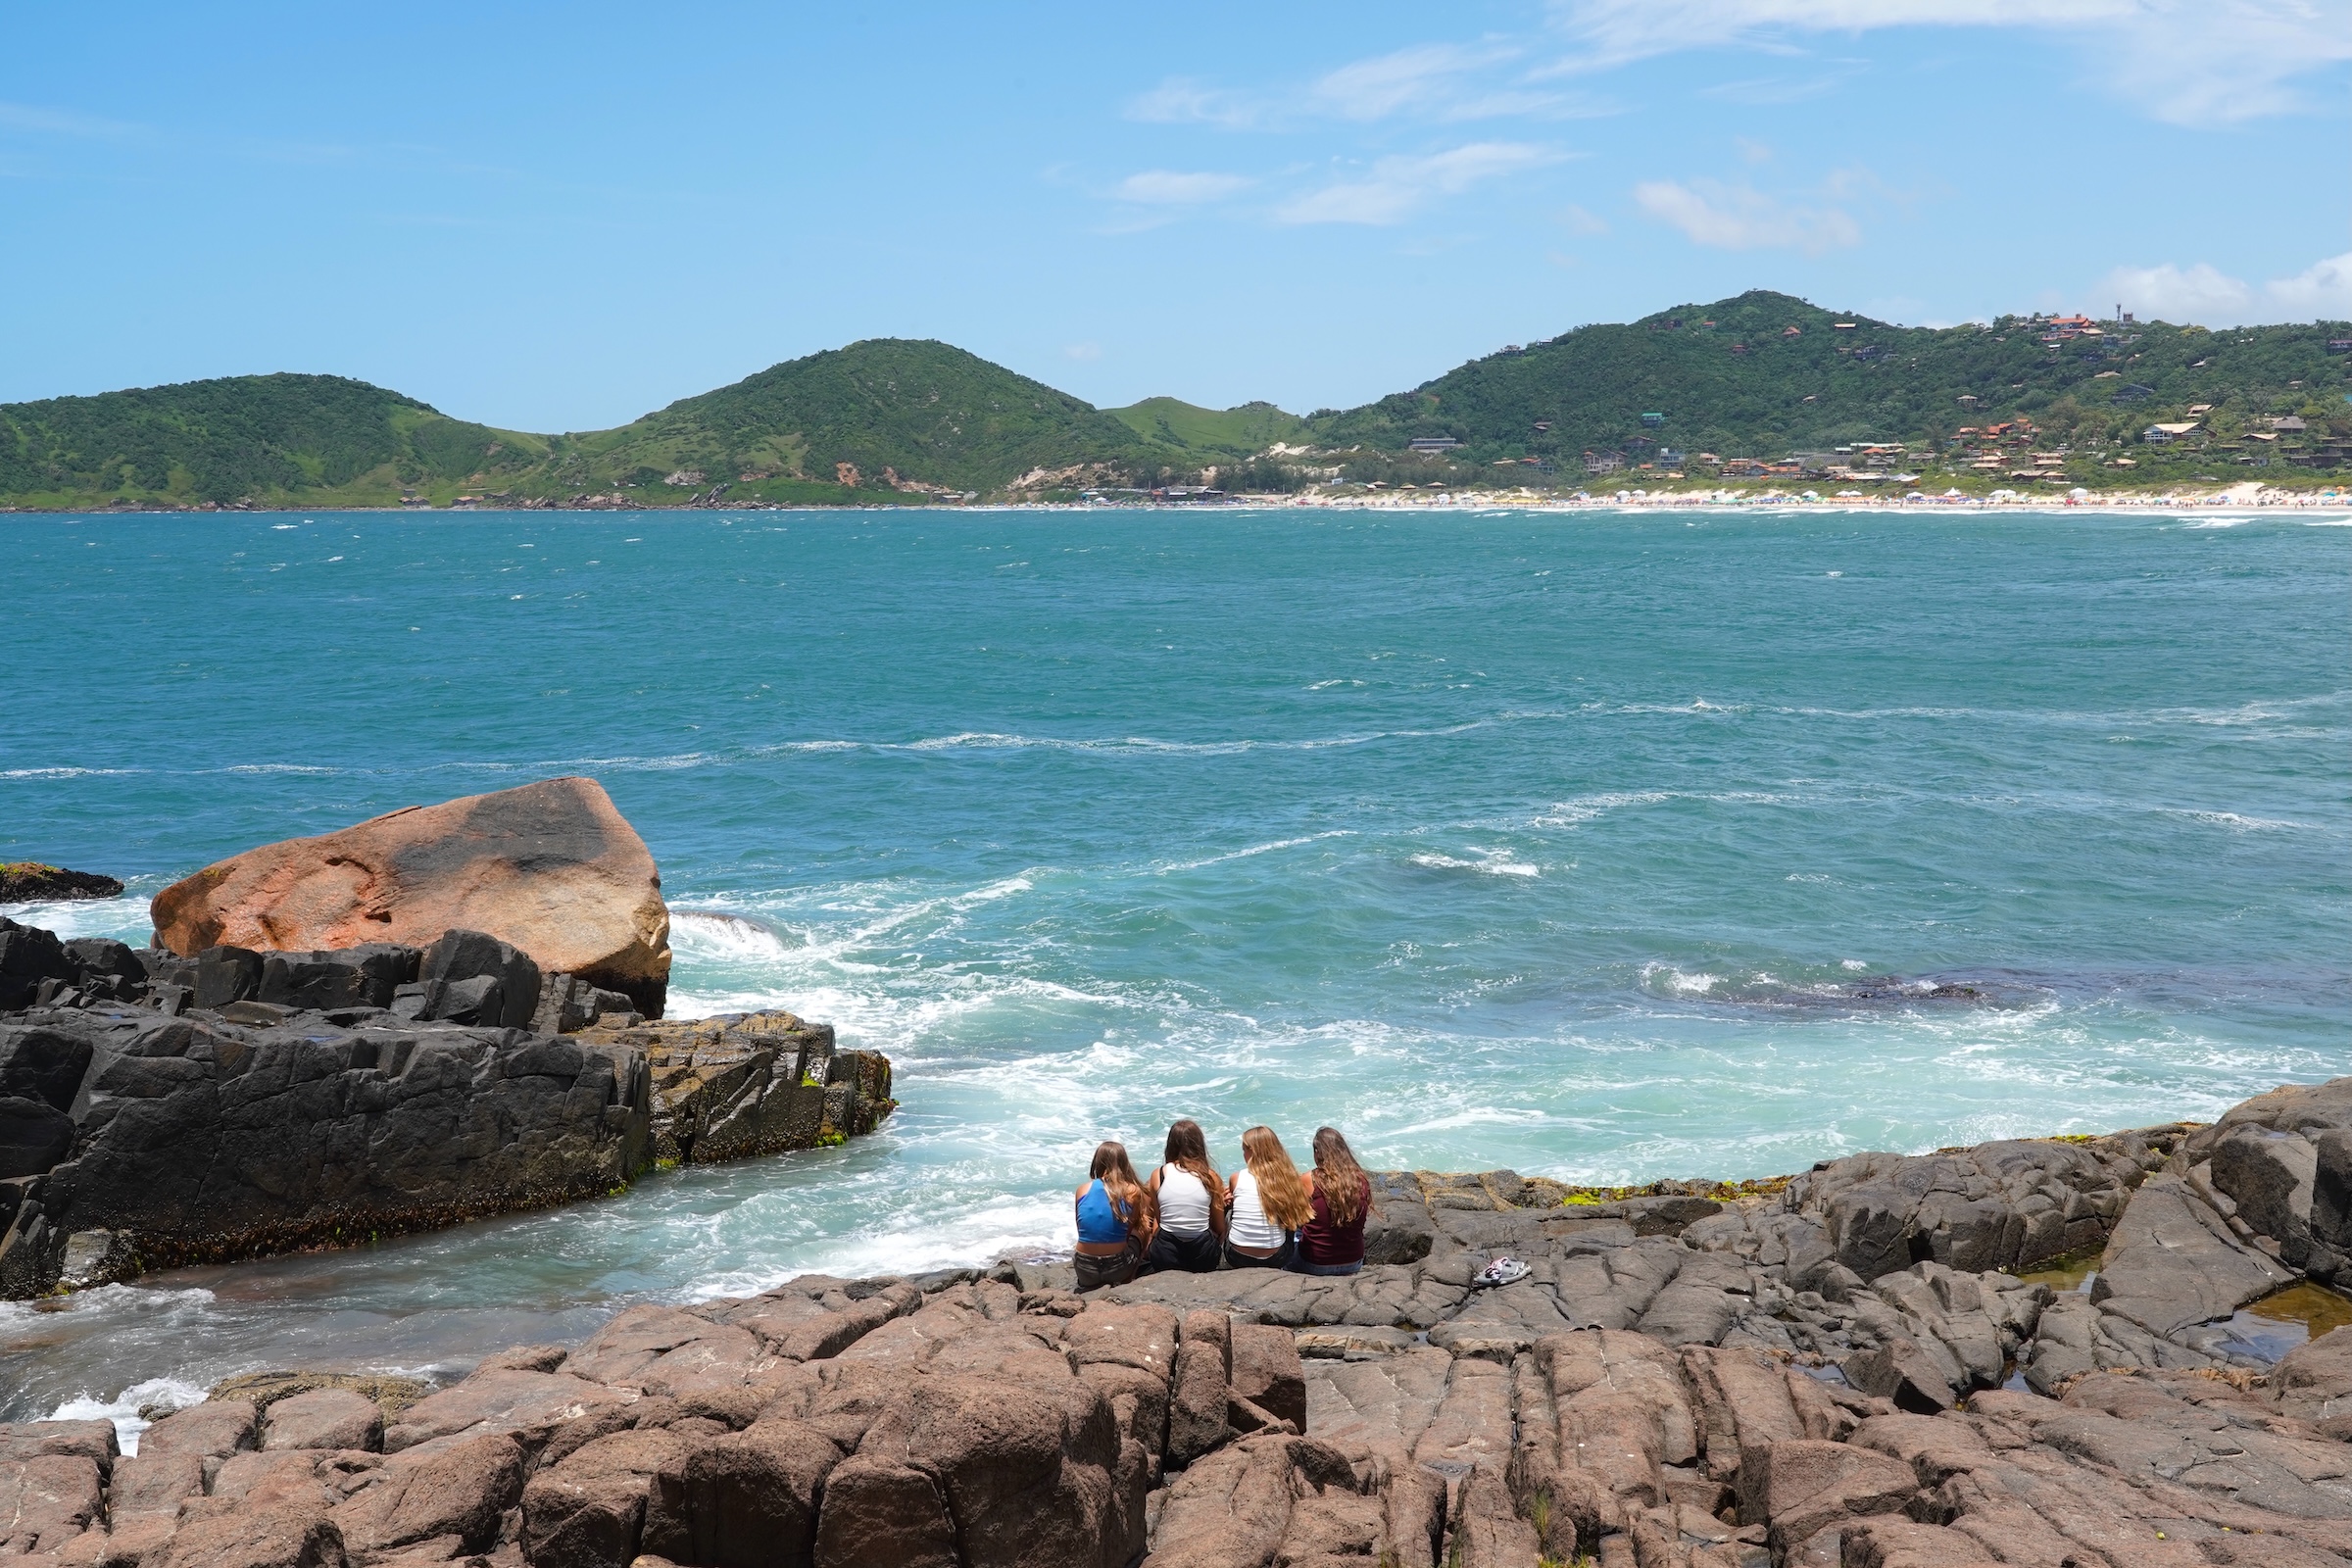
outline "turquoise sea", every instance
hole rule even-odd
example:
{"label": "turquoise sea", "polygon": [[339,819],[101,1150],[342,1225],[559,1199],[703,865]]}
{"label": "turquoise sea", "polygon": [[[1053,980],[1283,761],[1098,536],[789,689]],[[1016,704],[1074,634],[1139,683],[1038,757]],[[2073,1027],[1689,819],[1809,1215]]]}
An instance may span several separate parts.
{"label": "turquoise sea", "polygon": [[157,1391],[267,1365],[455,1366],[489,1346],[582,1332],[620,1299],[743,1292],[799,1272],[913,1270],[1067,1242],[1070,1191],[1101,1137],[1152,1152],[1171,1116],[1198,1116],[1229,1163],[1242,1126],[1267,1120],[1298,1150],[1327,1120],[1380,1165],[1497,1167],[1592,1182],[1785,1172],[1838,1153],[2206,1117],[2254,1091],[2352,1070],[2352,537],[2343,516],[1800,512],[1205,512],[135,516],[0,519],[7,657],[0,668],[0,852],[123,875],[133,898],[7,911],[75,933],[146,938],[145,896],[217,857],[409,805],[571,772],[599,778],[659,857],[676,915],[678,1011],[789,1005],[893,1056],[904,1106],[882,1134],[839,1151],[652,1177],[621,1199],[368,1249],[161,1277],[42,1311],[0,1307],[0,1415],[130,1408]]}

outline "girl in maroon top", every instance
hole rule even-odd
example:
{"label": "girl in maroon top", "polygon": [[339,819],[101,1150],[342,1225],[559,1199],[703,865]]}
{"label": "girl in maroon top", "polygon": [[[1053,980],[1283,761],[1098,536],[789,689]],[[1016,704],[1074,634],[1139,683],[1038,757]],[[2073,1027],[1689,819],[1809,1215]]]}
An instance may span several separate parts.
{"label": "girl in maroon top", "polygon": [[1365,1219],[1373,1207],[1369,1180],[1339,1130],[1323,1126],[1313,1140],[1314,1168],[1306,1177],[1312,1210],[1311,1219],[1298,1231],[1293,1271],[1319,1276],[1353,1275],[1363,1267]]}

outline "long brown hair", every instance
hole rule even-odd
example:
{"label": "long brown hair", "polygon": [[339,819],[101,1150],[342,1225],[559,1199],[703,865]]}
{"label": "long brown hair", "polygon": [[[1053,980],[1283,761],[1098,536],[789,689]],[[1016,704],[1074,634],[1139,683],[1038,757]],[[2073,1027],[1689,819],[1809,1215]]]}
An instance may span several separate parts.
{"label": "long brown hair", "polygon": [[1152,1223],[1156,1219],[1156,1205],[1152,1195],[1140,1181],[1122,1143],[1107,1140],[1097,1148],[1091,1164],[1090,1177],[1101,1181],[1116,1211],[1131,1229]]}
{"label": "long brown hair", "polygon": [[1170,1125],[1163,1151],[1163,1164],[1184,1170],[1200,1181],[1208,1195],[1212,1215],[1222,1212],[1225,1200],[1223,1180],[1209,1160],[1204,1133],[1197,1122],[1188,1118],[1177,1120]]}
{"label": "long brown hair", "polygon": [[1370,1199],[1370,1181],[1339,1130],[1328,1126],[1318,1129],[1312,1142],[1318,1190],[1324,1194],[1332,1221],[1340,1226],[1349,1224],[1367,1209]]}
{"label": "long brown hair", "polygon": [[1245,1163],[1255,1180],[1260,1205],[1268,1220],[1285,1231],[1300,1230],[1312,1217],[1311,1203],[1303,1181],[1277,1136],[1267,1127],[1259,1124],[1245,1131],[1241,1138]]}

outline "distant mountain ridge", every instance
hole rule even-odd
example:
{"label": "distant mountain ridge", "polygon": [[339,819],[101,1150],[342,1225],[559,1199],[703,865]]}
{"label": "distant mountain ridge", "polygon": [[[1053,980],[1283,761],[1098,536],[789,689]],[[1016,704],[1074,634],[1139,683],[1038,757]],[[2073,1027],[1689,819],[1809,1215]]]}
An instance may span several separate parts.
{"label": "distant mountain ridge", "polygon": [[[1943,442],[1953,431],[2020,416],[2085,441],[2127,442],[2142,421],[2206,404],[2216,425],[2294,413],[2328,428],[2342,420],[2352,328],[2328,322],[2232,329],[2004,318],[1989,326],[1904,328],[1763,290],[1595,326],[1471,361],[1418,387],[1350,410],[1302,417],[1262,402],[1215,412],[1164,397],[1107,411],[942,342],[877,338],[796,359],[609,430],[552,436],[454,420],[416,399],[342,376],[279,373],[0,406],[0,505],[58,511],[127,505],[441,505],[469,496],[527,505],[669,505],[695,502],[911,503],[951,496],[1055,496],[1090,486],[1193,482],[1207,468],[1256,488],[1290,488],[1345,470],[1350,478],[1467,480],[1498,464],[1570,482],[1592,455],[1633,462],[1672,452],[1759,457],[1871,441]],[[1447,450],[1406,458],[1414,441]]]}

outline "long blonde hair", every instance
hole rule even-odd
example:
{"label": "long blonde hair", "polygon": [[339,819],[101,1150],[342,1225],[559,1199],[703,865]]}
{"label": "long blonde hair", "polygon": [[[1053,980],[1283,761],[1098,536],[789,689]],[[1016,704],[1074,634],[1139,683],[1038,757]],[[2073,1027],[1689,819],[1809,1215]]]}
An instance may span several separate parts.
{"label": "long blonde hair", "polygon": [[1152,1194],[1139,1179],[1123,1143],[1107,1141],[1098,1147],[1091,1164],[1090,1177],[1101,1181],[1116,1211],[1131,1230],[1156,1222],[1156,1204]]}
{"label": "long blonde hair", "polygon": [[1332,1222],[1345,1227],[1365,1211],[1370,1200],[1370,1181],[1342,1134],[1335,1128],[1325,1126],[1316,1132],[1313,1143],[1317,1187],[1325,1197]]}
{"label": "long blonde hair", "polygon": [[1303,1181],[1277,1136],[1270,1128],[1259,1124],[1245,1131],[1241,1138],[1246,1166],[1254,1178],[1261,1208],[1270,1222],[1287,1232],[1301,1229],[1312,1217],[1311,1202]]}

